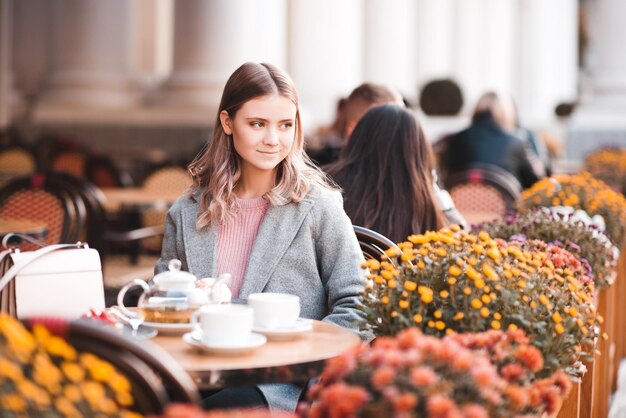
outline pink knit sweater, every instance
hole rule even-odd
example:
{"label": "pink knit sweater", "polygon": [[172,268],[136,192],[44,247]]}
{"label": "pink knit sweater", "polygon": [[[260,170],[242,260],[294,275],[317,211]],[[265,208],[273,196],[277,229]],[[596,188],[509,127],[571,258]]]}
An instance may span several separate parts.
{"label": "pink knit sweater", "polygon": [[234,298],[238,297],[242,285],[253,246],[261,223],[265,216],[269,203],[264,197],[248,199],[236,199],[241,209],[237,212],[236,217],[232,222],[220,224],[218,228],[217,274],[228,273],[232,275],[229,287]]}

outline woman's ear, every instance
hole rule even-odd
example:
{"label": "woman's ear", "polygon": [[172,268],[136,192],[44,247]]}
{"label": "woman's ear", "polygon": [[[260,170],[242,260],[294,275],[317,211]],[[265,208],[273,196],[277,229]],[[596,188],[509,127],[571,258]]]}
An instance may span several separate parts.
{"label": "woman's ear", "polygon": [[223,129],[226,135],[231,135],[232,133],[232,121],[229,116],[228,112],[226,110],[222,110],[220,113],[220,121]]}

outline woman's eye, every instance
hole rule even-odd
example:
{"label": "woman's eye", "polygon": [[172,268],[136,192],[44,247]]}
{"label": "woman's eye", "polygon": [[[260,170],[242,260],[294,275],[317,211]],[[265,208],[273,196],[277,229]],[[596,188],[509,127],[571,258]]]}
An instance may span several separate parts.
{"label": "woman's eye", "polygon": [[252,122],[251,125],[251,126],[260,128],[264,126],[263,122],[257,121],[256,122]]}
{"label": "woman's eye", "polygon": [[289,129],[293,127],[293,123],[291,122],[287,122],[282,125],[284,129]]}

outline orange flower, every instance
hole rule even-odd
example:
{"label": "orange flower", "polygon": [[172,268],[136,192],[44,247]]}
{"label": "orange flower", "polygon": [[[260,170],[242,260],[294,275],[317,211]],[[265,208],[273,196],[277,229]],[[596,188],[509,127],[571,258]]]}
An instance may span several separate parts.
{"label": "orange flower", "polygon": [[519,361],[526,367],[533,372],[537,372],[543,368],[543,359],[540,351],[536,348],[532,346],[523,346],[519,347],[515,354],[515,359]]}

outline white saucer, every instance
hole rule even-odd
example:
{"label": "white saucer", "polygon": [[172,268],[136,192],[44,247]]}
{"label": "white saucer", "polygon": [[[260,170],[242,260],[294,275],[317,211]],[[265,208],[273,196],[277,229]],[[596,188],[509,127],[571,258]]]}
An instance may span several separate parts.
{"label": "white saucer", "polygon": [[213,343],[208,343],[201,340],[199,333],[194,331],[192,332],[185,333],[182,338],[188,344],[202,351],[217,354],[226,354],[228,355],[245,353],[251,350],[259,347],[263,345],[267,342],[267,338],[264,336],[253,332],[249,334],[246,341],[242,343],[223,343],[219,342]]}
{"label": "white saucer", "polygon": [[150,322],[146,321],[141,324],[155,329],[161,334],[174,334],[179,335],[191,331],[192,327],[190,323],[166,323]]}
{"label": "white saucer", "polygon": [[135,335],[133,335],[131,326],[128,324],[124,324],[122,328],[122,332],[126,335],[134,338],[137,340],[143,340],[151,338],[158,334],[158,330],[154,328],[147,326],[143,324],[139,326]]}
{"label": "white saucer", "polygon": [[313,329],[313,323],[310,319],[298,318],[294,324],[286,327],[266,328],[255,327],[253,331],[264,335],[271,340],[286,340],[294,338]]}

